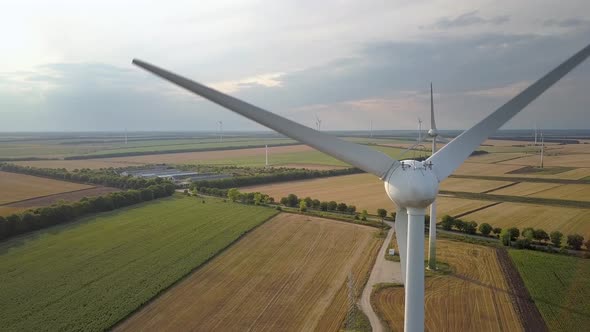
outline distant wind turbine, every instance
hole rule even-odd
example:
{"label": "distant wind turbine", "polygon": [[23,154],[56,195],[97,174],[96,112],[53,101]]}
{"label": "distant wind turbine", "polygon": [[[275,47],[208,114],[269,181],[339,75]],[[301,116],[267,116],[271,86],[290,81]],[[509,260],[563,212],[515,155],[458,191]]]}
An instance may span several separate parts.
{"label": "distant wind turbine", "polygon": [[223,140],[223,123],[222,121],[218,121],[219,127],[219,141],[222,142]]}
{"label": "distant wind turbine", "polygon": [[424,161],[410,160],[399,161],[369,147],[342,140],[334,136],[317,131],[178,75],[137,59],[133,60],[134,64],[217,104],[294,139],[376,176],[383,180],[387,195],[398,207],[395,222],[398,233],[401,264],[406,266],[405,275],[405,304],[404,331],[424,331],[424,225],[426,208],[434,202],[439,189],[439,183],[448,177],[491,135],[539,96],[587,58],[590,54],[590,45],[588,45],[475,125],[458,136]]}

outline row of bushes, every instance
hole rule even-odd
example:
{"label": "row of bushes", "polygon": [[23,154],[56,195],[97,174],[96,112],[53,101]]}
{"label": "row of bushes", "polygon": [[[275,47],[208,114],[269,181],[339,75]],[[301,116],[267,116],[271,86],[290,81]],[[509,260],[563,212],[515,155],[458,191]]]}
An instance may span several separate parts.
{"label": "row of bushes", "polygon": [[113,169],[100,169],[96,170],[88,169],[84,169],[69,171],[64,168],[57,169],[47,168],[37,168],[5,163],[0,163],[0,170],[10,172],[47,177],[55,179],[84,183],[88,183],[107,186],[115,187],[123,189],[137,189],[146,188],[153,185],[158,185],[166,182],[160,178],[149,179],[139,178],[129,176],[121,176]]}
{"label": "row of bushes", "polygon": [[19,214],[13,214],[6,217],[0,216],[0,239],[4,239],[36,230],[68,222],[80,217],[93,213],[109,211],[119,208],[155,199],[172,195],[175,190],[175,186],[171,183],[167,182],[160,184],[151,186],[137,190],[132,190],[110,193],[106,195],[88,198],[86,196],[77,202],[61,202],[51,206],[38,208],[33,210],[29,210]]}
{"label": "row of bushes", "polygon": [[213,180],[202,180],[194,182],[193,181],[192,188],[198,188],[203,187],[225,189],[245,186],[299,180],[336,176],[362,173],[363,171],[356,168],[351,168],[328,170],[289,169],[285,168],[280,171],[270,174],[259,174],[248,176],[241,176],[229,178]]}
{"label": "row of bushes", "polygon": [[[466,221],[446,215],[441,219],[441,227],[446,230],[455,230],[469,234],[476,234],[478,230],[481,235],[489,237],[492,232],[499,238],[504,245],[510,246],[515,241],[516,248],[530,248],[533,244],[544,245],[550,244],[555,247],[561,248],[564,234],[558,231],[554,231],[549,234],[542,229],[526,228],[521,231],[515,227],[504,229],[498,227],[494,227],[487,223],[483,223],[479,225],[474,221]],[[580,250],[583,244],[590,251],[590,240],[584,241],[584,237],[579,234],[568,234],[566,242],[568,247],[575,250]]]}

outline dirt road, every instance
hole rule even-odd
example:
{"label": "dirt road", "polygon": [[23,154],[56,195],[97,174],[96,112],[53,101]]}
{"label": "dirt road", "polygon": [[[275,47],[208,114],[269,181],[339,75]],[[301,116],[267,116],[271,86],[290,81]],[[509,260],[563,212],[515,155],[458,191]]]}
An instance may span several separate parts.
{"label": "dirt road", "polygon": [[359,303],[362,311],[367,315],[372,326],[373,332],[381,332],[385,330],[383,325],[378,316],[374,311],[371,305],[370,299],[372,291],[374,285],[381,283],[402,282],[401,275],[401,267],[399,262],[390,261],[385,259],[385,254],[394,233],[394,223],[388,221],[384,221],[391,227],[383,244],[379,252],[368,281],[364,289]]}

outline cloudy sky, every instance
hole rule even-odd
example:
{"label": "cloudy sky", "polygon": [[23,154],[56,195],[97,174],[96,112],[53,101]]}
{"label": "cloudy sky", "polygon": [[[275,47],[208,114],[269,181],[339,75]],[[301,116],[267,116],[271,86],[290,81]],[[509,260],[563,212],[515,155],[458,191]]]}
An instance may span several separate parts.
{"label": "cloudy sky", "polygon": [[[411,129],[417,127],[417,117],[428,118],[429,106],[428,85],[433,81],[439,128],[461,130],[475,123],[545,73],[590,42],[590,2],[586,0],[558,1],[541,0],[511,1],[478,0],[286,1],[32,1],[22,0],[3,3],[0,26],[0,131],[165,130],[213,130],[220,119],[227,130],[260,130],[259,126],[183,91],[131,65],[131,58],[139,58],[210,85],[309,126],[313,126],[316,116],[321,117],[323,129],[367,129],[372,120],[375,129]],[[542,128],[590,128],[590,65],[587,61],[512,120],[505,128],[532,128],[535,122]]]}

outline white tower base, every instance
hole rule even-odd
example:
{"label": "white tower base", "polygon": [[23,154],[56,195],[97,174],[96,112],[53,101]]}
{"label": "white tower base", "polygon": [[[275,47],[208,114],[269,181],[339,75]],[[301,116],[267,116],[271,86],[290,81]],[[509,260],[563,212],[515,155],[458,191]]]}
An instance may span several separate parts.
{"label": "white tower base", "polygon": [[420,332],[424,331],[424,238],[424,223],[425,209],[415,208],[408,208],[408,235],[406,276],[405,287],[405,310],[404,331],[409,332]]}
{"label": "white tower base", "polygon": [[408,211],[404,208],[399,208],[396,213],[395,224],[395,230],[400,260],[402,283],[405,284],[406,270],[406,266],[407,258],[406,260],[407,246]]}

